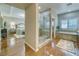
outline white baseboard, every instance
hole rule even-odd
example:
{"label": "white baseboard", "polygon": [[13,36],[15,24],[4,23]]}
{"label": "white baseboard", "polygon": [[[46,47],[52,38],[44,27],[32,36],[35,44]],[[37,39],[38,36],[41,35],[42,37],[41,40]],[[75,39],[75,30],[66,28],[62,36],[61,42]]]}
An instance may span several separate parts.
{"label": "white baseboard", "polygon": [[41,48],[50,42],[52,40],[48,39],[50,40],[47,40],[43,43],[40,45],[39,46],[37,49],[33,48],[29,43],[25,42],[25,44],[27,44],[32,50],[36,52]]}
{"label": "white baseboard", "polygon": [[46,45],[47,44],[52,40],[49,39],[47,40],[41,44],[39,45],[39,49]]}
{"label": "white baseboard", "polygon": [[37,52],[39,50],[34,48],[28,43],[26,41],[25,44],[27,44],[33,51]]}

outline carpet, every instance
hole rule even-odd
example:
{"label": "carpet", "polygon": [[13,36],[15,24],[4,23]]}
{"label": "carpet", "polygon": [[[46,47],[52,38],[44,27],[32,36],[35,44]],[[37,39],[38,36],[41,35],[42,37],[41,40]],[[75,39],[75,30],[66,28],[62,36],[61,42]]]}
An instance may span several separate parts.
{"label": "carpet", "polygon": [[75,46],[74,47],[74,42],[66,40],[61,39],[56,46],[67,51],[74,53],[76,53]]}

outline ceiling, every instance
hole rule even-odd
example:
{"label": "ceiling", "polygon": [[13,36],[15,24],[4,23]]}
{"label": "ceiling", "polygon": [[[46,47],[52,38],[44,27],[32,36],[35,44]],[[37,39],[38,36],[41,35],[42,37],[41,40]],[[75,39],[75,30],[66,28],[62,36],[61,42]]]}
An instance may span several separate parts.
{"label": "ceiling", "polygon": [[40,3],[38,4],[40,7],[40,11],[43,11],[49,9],[49,8],[53,8],[53,9],[57,8],[58,5],[59,7],[60,3]]}
{"label": "ceiling", "polygon": [[48,9],[51,8],[52,10],[53,11],[59,14],[59,13],[63,13],[72,11],[79,10],[79,3],[73,3],[69,5],[68,4],[70,3],[39,3],[40,9],[40,11],[43,11]]}
{"label": "ceiling", "polygon": [[5,3],[7,4],[14,7],[18,8],[23,9],[27,8],[31,3]]}
{"label": "ceiling", "polygon": [[[79,10],[79,3],[73,3],[70,5],[68,6],[67,4],[69,3],[39,3],[37,4],[41,7],[40,11],[43,11],[48,9],[51,8],[52,10],[53,11],[57,13],[62,13],[76,10]],[[13,6],[18,8],[23,9],[27,8],[30,4],[33,4],[31,3],[8,3],[8,5]]]}
{"label": "ceiling", "polygon": [[[8,16],[12,17],[15,17],[24,18],[25,11],[22,9],[16,8],[10,5],[4,4],[0,4],[0,11],[1,15],[6,16],[10,17]],[[17,6],[18,6],[18,5],[17,4]]]}

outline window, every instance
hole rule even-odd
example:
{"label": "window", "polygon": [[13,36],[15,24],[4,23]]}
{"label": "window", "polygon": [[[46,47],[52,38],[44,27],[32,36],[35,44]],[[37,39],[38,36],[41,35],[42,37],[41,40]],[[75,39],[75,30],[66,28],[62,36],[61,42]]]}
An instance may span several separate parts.
{"label": "window", "polygon": [[69,29],[76,30],[77,28],[77,19],[69,19]]}
{"label": "window", "polygon": [[66,13],[62,14],[59,14],[58,17],[58,22],[59,30],[66,30],[73,31],[77,31],[78,27],[79,19],[79,11],[73,11],[71,12]]}
{"label": "window", "polygon": [[60,28],[63,29],[73,30],[77,30],[77,21],[78,23],[77,19],[70,19],[66,20],[61,20],[60,24],[61,22]]}
{"label": "window", "polygon": [[66,20],[61,20],[60,24],[61,22],[61,24],[60,28],[63,29],[76,30],[77,28],[77,21],[78,23],[77,19],[70,19]]}
{"label": "window", "polygon": [[66,29],[67,29],[68,23],[67,25],[67,20],[61,20],[61,27],[59,28]]}

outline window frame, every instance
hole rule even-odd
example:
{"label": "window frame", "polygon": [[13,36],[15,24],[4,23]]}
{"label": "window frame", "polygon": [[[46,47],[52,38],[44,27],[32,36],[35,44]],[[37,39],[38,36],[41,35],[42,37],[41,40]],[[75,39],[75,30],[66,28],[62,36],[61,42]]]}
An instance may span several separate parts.
{"label": "window frame", "polygon": [[[72,18],[77,19],[77,24],[76,29],[72,29],[74,30],[70,29],[69,24],[70,19],[69,21],[70,18],[68,19],[67,20],[67,29],[63,28],[65,29],[61,28],[61,22],[62,20],[66,20],[66,19],[63,18],[64,15],[68,14],[76,14],[79,15],[79,10],[75,10],[77,11],[65,12],[67,13],[58,14],[58,28],[59,26],[58,30],[61,31],[59,30],[68,31],[77,31],[79,28],[78,24],[79,26],[79,17],[77,15],[77,17],[74,15],[74,17],[72,17],[73,15],[71,17],[72,19],[74,19]],[[78,12],[78,13],[77,14],[77,12]]]}

